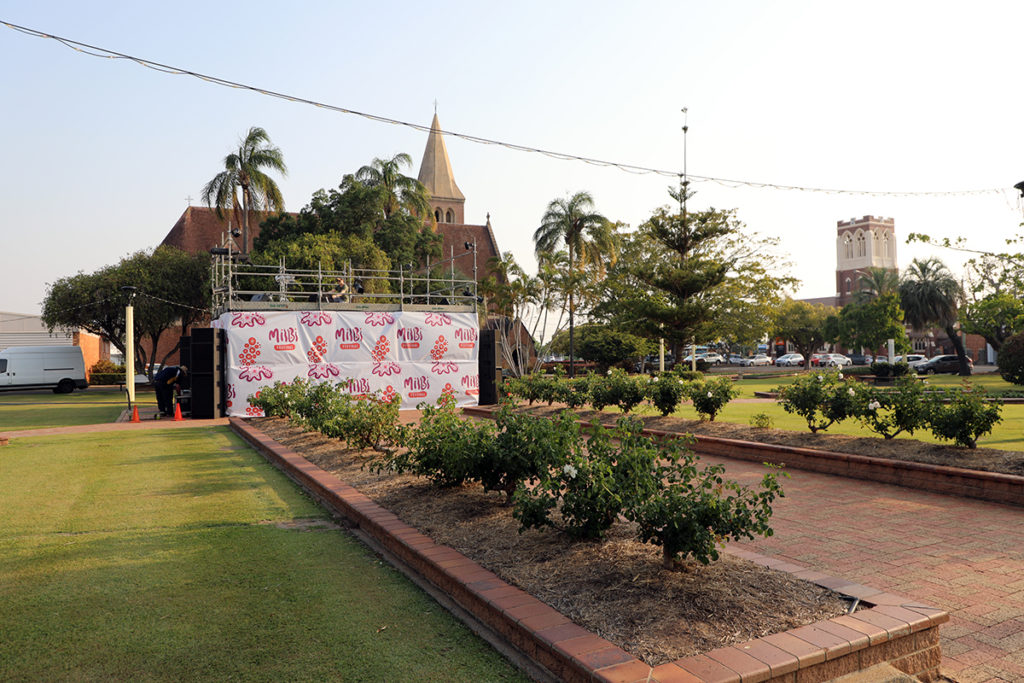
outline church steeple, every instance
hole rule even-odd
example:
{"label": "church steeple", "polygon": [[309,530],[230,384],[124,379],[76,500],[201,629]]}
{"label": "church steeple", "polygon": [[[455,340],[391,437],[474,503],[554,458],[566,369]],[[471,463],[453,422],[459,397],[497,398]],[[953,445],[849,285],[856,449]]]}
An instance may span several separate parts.
{"label": "church steeple", "polygon": [[438,117],[435,110],[430,132],[417,178],[426,188],[431,197],[431,205],[437,223],[464,223],[464,208],[465,198],[454,181],[451,165],[441,131]]}

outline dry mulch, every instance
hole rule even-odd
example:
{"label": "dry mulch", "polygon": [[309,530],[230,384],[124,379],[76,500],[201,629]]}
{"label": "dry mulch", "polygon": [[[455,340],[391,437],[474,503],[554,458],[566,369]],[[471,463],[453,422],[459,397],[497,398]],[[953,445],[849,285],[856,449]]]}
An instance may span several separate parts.
{"label": "dry mulch", "polygon": [[273,438],[353,486],[437,542],[453,548],[561,612],[577,624],[618,645],[651,666],[837,616],[847,611],[849,604],[833,591],[727,555],[707,566],[692,563],[681,572],[661,569],[661,549],[636,541],[630,523],[617,523],[603,543],[576,541],[559,532],[530,530],[521,534],[502,493],[485,493],[478,485],[442,489],[419,477],[374,472],[367,466],[376,455],[371,451],[353,451],[315,432],[303,432],[283,418],[259,418],[252,423]]}
{"label": "dry mulch", "polygon": [[[647,428],[798,447],[930,464],[1024,476],[1024,452],[984,448],[971,449],[949,445],[929,443],[910,438],[884,439],[880,437],[860,437],[822,433],[798,432],[769,428],[759,428],[724,422],[711,422],[659,416],[638,416]],[[598,416],[603,424],[613,424],[622,414],[586,410],[576,410],[582,421],[589,422]],[[539,416],[552,415],[565,407],[533,405],[522,409]]]}

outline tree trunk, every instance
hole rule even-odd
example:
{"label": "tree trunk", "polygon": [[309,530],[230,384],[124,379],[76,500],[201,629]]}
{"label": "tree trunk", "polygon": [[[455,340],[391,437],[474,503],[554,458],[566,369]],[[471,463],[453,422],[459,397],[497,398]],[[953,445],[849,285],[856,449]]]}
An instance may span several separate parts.
{"label": "tree trunk", "polygon": [[568,245],[569,263],[569,361],[569,379],[575,378],[574,353],[574,283],[572,279],[573,275],[573,253],[571,241]]}
{"label": "tree trunk", "polygon": [[243,186],[242,190],[243,198],[243,226],[242,230],[243,248],[243,254],[249,254],[249,223],[248,219],[249,213],[249,194],[247,186]]}
{"label": "tree trunk", "polygon": [[970,376],[972,373],[969,366],[965,349],[958,333],[951,325],[946,325],[944,330],[952,343],[958,358],[960,369],[958,374],[961,376]]}

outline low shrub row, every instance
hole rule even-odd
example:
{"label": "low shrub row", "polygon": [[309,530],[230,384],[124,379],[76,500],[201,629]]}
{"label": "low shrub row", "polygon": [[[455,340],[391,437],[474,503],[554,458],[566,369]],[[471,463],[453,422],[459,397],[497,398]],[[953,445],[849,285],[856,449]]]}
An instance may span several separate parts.
{"label": "low shrub row", "polygon": [[650,401],[665,417],[675,411],[684,399],[691,401],[701,418],[712,422],[725,405],[739,394],[732,381],[724,377],[713,379],[705,378],[702,373],[687,370],[667,372],[651,377],[644,375],[630,375],[619,369],[612,369],[605,375],[591,374],[575,379],[568,379],[558,371],[551,375],[536,373],[506,380],[503,385],[507,396],[525,400],[531,405],[536,401],[546,402],[550,405],[557,401],[573,408],[589,405],[597,411],[612,405],[627,414],[645,400]]}
{"label": "low shrub row", "polygon": [[929,429],[936,438],[953,441],[958,445],[976,449],[978,438],[990,432],[1000,420],[1002,404],[992,400],[980,389],[925,389],[925,382],[912,374],[896,377],[894,389],[883,389],[845,378],[842,373],[820,372],[801,377],[789,385],[778,388],[778,401],[786,411],[804,417],[811,432],[823,431],[834,424],[847,419],[857,419],[874,432],[889,440],[901,433],[913,434],[917,430]]}
{"label": "low shrub row", "polygon": [[725,479],[721,465],[698,469],[696,459],[682,439],[658,442],[641,434],[642,422],[625,415],[611,431],[595,423],[581,430],[576,415],[567,410],[551,420],[516,412],[508,401],[497,410],[494,423],[462,420],[452,400],[437,406],[423,406],[420,424],[410,439],[408,451],[394,453],[379,460],[376,468],[422,475],[445,487],[475,482],[486,490],[503,492],[522,531],[532,528],[556,528],[575,538],[600,540],[621,516],[635,523],[640,540],[662,547],[663,567],[672,568],[682,559],[691,558],[705,564],[718,558],[718,547],[723,540],[770,536],[771,502],[783,495],[776,470],[767,473],[756,490]]}

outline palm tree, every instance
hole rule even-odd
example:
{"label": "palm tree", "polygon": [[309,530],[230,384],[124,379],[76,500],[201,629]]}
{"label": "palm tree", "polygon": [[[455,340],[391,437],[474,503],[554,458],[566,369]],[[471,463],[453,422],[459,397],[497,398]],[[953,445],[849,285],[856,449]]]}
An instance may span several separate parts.
{"label": "palm tree", "polygon": [[383,211],[386,220],[401,207],[418,216],[432,216],[430,208],[430,196],[425,186],[416,179],[400,173],[403,167],[412,165],[412,158],[407,153],[398,153],[390,159],[374,158],[370,165],[363,166],[354,174],[357,180],[370,187],[383,187],[386,191]]}
{"label": "palm tree", "polygon": [[[542,225],[534,232],[535,252],[539,256],[556,252],[564,242],[568,250],[568,268],[570,272],[581,271],[586,264],[593,264],[603,273],[605,257],[613,263],[617,254],[615,235],[608,220],[594,210],[593,199],[589,193],[581,191],[566,199],[555,199],[550,202],[542,219]],[[574,340],[575,278],[570,278],[568,289],[569,309],[569,336],[570,377],[574,376]]]}
{"label": "palm tree", "polygon": [[[241,210],[242,216],[242,253],[249,253],[249,225],[248,218],[250,210],[262,210],[283,211],[284,203],[280,190],[274,180],[264,173],[264,169],[275,170],[287,176],[287,170],[281,150],[272,144],[266,131],[259,127],[251,127],[245,137],[240,141],[238,150],[227,155],[224,159],[224,169],[204,186],[202,199],[207,206],[215,207],[218,218],[224,218],[224,210],[231,210],[234,216]],[[241,190],[241,201],[237,194]]]}
{"label": "palm tree", "polygon": [[888,294],[895,294],[899,292],[899,276],[897,272],[888,268],[876,267],[869,267],[862,271],[858,271],[859,279],[859,290],[854,294],[854,298],[857,303],[867,303]]}
{"label": "palm tree", "polygon": [[899,286],[899,292],[907,323],[917,329],[922,330],[932,326],[938,326],[943,328],[955,349],[960,363],[960,376],[967,376],[971,374],[963,344],[954,326],[957,319],[957,305],[963,296],[962,288],[944,264],[935,257],[922,260],[915,259],[904,273]]}

